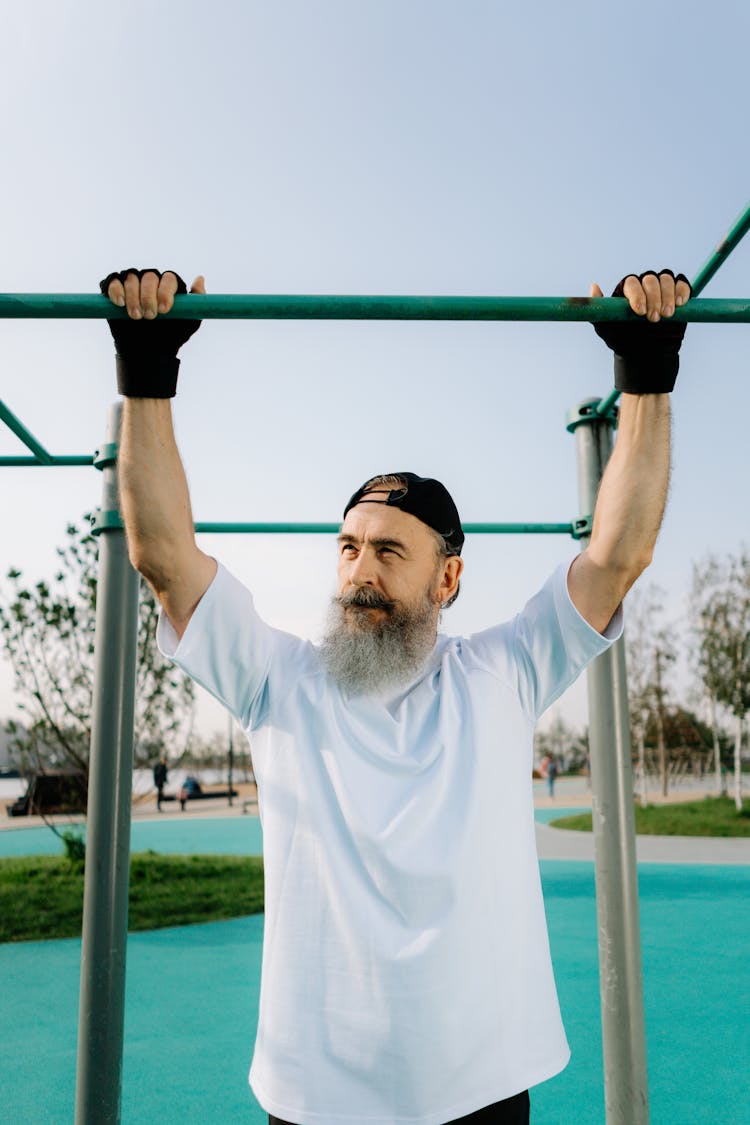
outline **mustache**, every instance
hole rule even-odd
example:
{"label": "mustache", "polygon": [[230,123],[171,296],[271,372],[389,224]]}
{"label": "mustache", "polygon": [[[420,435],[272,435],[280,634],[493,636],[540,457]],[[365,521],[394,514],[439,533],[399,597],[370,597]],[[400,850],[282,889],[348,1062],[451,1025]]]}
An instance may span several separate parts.
{"label": "mustache", "polygon": [[388,599],[372,587],[359,587],[336,598],[339,605],[344,609],[354,606],[362,608],[379,609],[391,614],[395,607],[396,603]]}

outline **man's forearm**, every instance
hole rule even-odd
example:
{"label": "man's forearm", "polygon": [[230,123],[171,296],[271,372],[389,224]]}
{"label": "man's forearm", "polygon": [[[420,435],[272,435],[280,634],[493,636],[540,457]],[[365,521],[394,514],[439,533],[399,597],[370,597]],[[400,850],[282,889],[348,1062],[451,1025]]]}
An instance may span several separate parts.
{"label": "man's forearm", "polygon": [[617,441],[603,477],[597,499],[591,539],[588,552],[597,566],[620,573],[631,583],[650,562],[664,513],[668,489],[670,465],[670,403],[668,394],[622,395]]}
{"label": "man's forearm", "polygon": [[193,521],[186,478],[175,440],[169,399],[124,398],[118,465],[122,513],[125,525],[131,562],[148,577],[156,576],[188,544],[194,543]]}

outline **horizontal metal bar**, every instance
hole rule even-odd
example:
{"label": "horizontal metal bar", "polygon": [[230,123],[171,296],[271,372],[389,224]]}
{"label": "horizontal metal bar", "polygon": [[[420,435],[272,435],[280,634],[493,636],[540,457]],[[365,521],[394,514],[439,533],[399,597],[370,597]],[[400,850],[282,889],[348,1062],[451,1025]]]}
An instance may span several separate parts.
{"label": "horizontal metal bar", "polygon": [[92,466],[95,460],[91,455],[69,456],[57,456],[51,455],[49,459],[43,462],[34,457],[12,456],[0,456],[0,467],[54,467],[77,466]]}
{"label": "horizontal metal bar", "polygon": [[6,405],[0,400],[0,421],[5,423],[11,430],[35,456],[32,462],[40,464],[47,465],[52,464],[52,455],[40,444]]}
{"label": "horizontal metal bar", "polygon": [[[189,295],[177,297],[170,317],[199,319],[386,320],[560,321],[586,322],[626,320],[635,317],[624,298],[537,297],[255,295]],[[0,294],[0,318],[62,318],[118,319],[127,317],[125,310],[117,308],[99,294]],[[698,299],[675,311],[674,320],[710,323],[750,322],[750,299]]]}
{"label": "horizontal metal bar", "polygon": [[[198,522],[194,525],[196,533],[217,534],[223,533],[236,534],[250,533],[265,534],[338,534],[341,523],[245,522]],[[516,523],[463,523],[463,531],[468,534],[573,534],[574,526],[571,522],[563,523],[538,523],[518,522]]]}

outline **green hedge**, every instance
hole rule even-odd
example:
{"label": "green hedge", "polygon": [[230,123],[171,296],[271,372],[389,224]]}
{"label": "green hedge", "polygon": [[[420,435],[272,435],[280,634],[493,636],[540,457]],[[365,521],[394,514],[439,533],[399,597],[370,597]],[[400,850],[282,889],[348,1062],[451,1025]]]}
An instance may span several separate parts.
{"label": "green hedge", "polygon": [[[149,851],[132,855],[129,902],[129,930],[136,931],[225,919],[263,911],[263,862],[261,857],[160,855]],[[36,856],[0,859],[0,942],[47,939],[80,936],[83,904],[83,865],[62,857]]]}
{"label": "green hedge", "polygon": [[[639,804],[635,805],[636,833],[640,835],[666,835],[734,837],[750,836],[750,803],[741,811],[737,811],[733,798],[707,798],[697,801],[665,805],[652,805],[642,808]],[[584,831],[592,831],[592,813],[588,813],[556,819],[550,822],[554,827]]]}

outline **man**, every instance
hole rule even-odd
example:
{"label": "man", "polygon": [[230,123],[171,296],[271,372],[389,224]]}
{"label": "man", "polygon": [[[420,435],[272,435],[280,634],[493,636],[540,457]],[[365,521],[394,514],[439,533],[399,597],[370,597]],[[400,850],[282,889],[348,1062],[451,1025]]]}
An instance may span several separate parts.
{"label": "man", "polygon": [[168,770],[165,756],[163,754],[155,765],[153,771],[154,784],[157,790],[157,810],[161,812],[161,804],[164,798],[164,790],[168,775]]}
{"label": "man", "polygon": [[554,798],[554,785],[557,774],[557,763],[554,755],[546,755],[542,762],[542,776],[547,779],[548,795],[551,799]]}
{"label": "man", "polygon": [[[684,326],[669,324],[674,308],[690,298],[687,280],[667,272],[628,277],[618,289],[649,323],[597,326],[616,354],[617,382],[623,394],[618,440],[599,493],[590,545],[569,565],[561,566],[514,620],[467,638],[438,636],[439,614],[458,594],[463,536],[456,506],[442,483],[406,471],[372,478],[346,504],[339,540],[338,589],[324,643],[318,647],[268,627],[256,614],[249,591],[196,545],[187,486],[174,439],[169,399],[175,393],[179,348],[199,323],[156,319],[185,287],[172,272],[128,271],[105,278],[101,288],[131,319],[109,322],[116,342],[119,387],[125,398],[119,461],[121,500],[131,560],[152,585],[163,607],[158,639],[163,650],[222,701],[251,734],[264,834],[266,909],[259,1024],[250,1082],[270,1121],[304,1125],[443,1125],[450,1122],[529,1122],[528,1088],[562,1070],[569,1056],[554,987],[535,848],[531,780],[533,728],[537,717],[621,631],[619,604],[651,557],[665,503],[669,466],[669,400]],[[205,292],[201,277],[191,291]]]}

